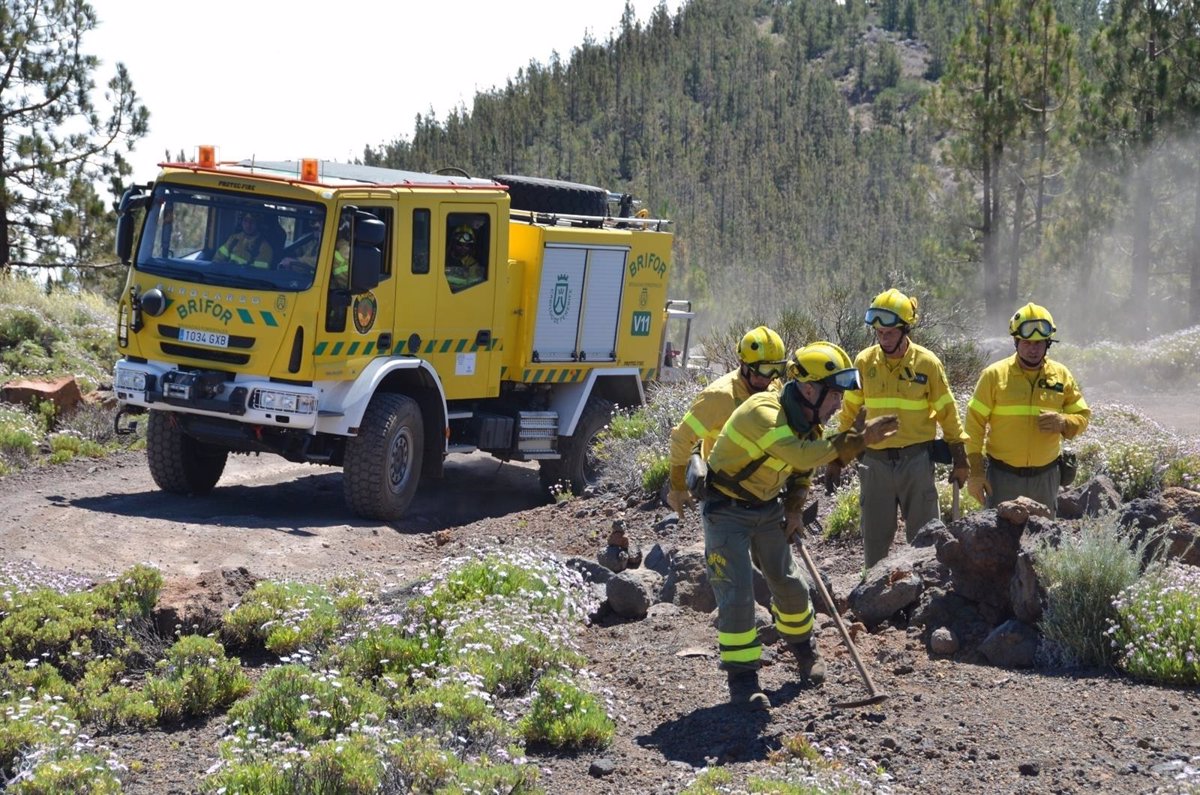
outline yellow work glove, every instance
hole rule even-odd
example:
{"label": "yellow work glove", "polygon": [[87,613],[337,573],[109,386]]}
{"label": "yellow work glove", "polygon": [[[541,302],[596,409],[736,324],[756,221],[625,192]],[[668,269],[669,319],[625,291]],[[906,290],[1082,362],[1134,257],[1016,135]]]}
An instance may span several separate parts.
{"label": "yellow work glove", "polygon": [[669,507],[682,519],[685,509],[690,508],[695,506],[696,502],[688,491],[671,489],[668,493],[666,501]]}
{"label": "yellow work glove", "polygon": [[1046,410],[1042,410],[1039,415],[1037,421],[1039,430],[1044,432],[1062,434],[1067,426],[1067,422],[1064,416],[1057,412]]}
{"label": "yellow work glove", "polygon": [[950,474],[948,482],[962,486],[966,485],[971,473],[971,468],[965,450],[965,445],[959,441],[959,443],[949,443],[952,461],[952,470]]}
{"label": "yellow work glove", "polygon": [[868,420],[865,424],[863,431],[863,439],[868,447],[872,446],[895,434],[898,430],[899,422],[897,415],[884,415]]}
{"label": "yellow work glove", "polygon": [[991,489],[985,478],[982,453],[973,453],[968,456],[969,474],[966,483],[967,492],[982,506],[987,505],[986,500],[990,497]]}

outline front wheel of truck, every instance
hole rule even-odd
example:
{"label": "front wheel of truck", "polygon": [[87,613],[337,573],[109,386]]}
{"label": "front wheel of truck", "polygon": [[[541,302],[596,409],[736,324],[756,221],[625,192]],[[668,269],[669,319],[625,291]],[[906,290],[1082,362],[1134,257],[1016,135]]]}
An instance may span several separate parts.
{"label": "front wheel of truck", "polygon": [[364,518],[391,522],[401,517],[415,496],[422,466],[424,444],[421,411],[415,400],[403,395],[383,393],[373,397],[363,417],[358,435],[347,441],[343,465],[343,490],[346,503],[354,513]]}
{"label": "front wheel of truck", "polygon": [[600,433],[610,421],[614,410],[614,404],[606,399],[593,395],[588,400],[578,421],[573,436],[559,437],[558,444],[559,460],[546,459],[539,463],[539,475],[542,486],[551,496],[567,490],[576,495],[581,495],[587,487],[594,487],[599,483],[603,465],[597,454],[597,439]]}
{"label": "front wheel of truck", "polygon": [[150,409],[148,418],[146,444],[148,465],[153,479],[160,489],[177,494],[205,495],[211,491],[221,477],[227,461],[228,450],[196,440],[184,431],[176,413]]}

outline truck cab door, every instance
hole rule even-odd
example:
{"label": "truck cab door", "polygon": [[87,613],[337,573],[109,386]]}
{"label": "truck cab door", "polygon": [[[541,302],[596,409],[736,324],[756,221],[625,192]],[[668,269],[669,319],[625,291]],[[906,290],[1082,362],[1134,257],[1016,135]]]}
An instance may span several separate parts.
{"label": "truck cab door", "polygon": [[[391,297],[393,264],[396,260],[394,249],[396,239],[395,212],[392,207],[355,202],[354,207],[373,215],[383,222],[386,230],[383,244],[380,283],[375,289],[355,294],[350,288],[346,259],[352,247],[335,239],[333,246],[323,246],[321,266],[317,270],[318,285],[324,294],[324,306],[315,337],[314,353],[315,377],[319,380],[355,378],[375,357],[389,355],[396,342],[392,337],[394,302]],[[332,229],[337,229],[343,208],[339,207]],[[328,230],[327,235],[332,236],[336,233]]]}
{"label": "truck cab door", "polygon": [[497,316],[498,286],[507,263],[506,240],[494,205],[446,204],[439,208],[433,240],[433,268],[436,279],[436,301],[435,334],[423,345],[422,356],[432,363],[441,378],[447,400],[496,396],[499,389],[499,324]]}

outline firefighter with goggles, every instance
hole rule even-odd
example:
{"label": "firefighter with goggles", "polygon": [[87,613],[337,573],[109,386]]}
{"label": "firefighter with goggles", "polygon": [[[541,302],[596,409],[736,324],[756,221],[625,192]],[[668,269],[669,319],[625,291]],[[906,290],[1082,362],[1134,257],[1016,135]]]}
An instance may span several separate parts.
{"label": "firefighter with goggles", "polygon": [[[860,352],[854,362],[862,376],[862,389],[846,392],[835,428],[842,433],[853,427],[860,412],[865,409],[867,421],[890,413],[899,416],[899,430],[895,435],[868,445],[859,463],[861,532],[864,540],[865,565],[869,568],[888,555],[897,527],[897,505],[905,522],[906,541],[911,542],[926,523],[940,517],[933,460],[931,454],[939,425],[950,450],[952,462],[951,482],[964,486],[970,473],[965,449],[966,435],[941,362],[935,354],[910,339],[910,332],[917,322],[918,301],[893,288],[876,296],[865,314],[865,323],[873,329],[876,343]],[[841,481],[842,461],[827,467],[827,485],[831,490]]]}
{"label": "firefighter with goggles", "polygon": [[844,392],[858,387],[858,374],[845,351],[830,342],[816,342],[795,351],[786,364],[786,382],[780,390],[768,389],[752,395],[736,408],[718,435],[708,459],[707,495],[701,511],[707,573],[717,601],[717,627],[720,667],[727,675],[730,703],[753,711],[771,706],[757,679],[763,653],[755,624],[753,566],[762,573],[771,592],[771,611],[776,629],[794,654],[800,679],[814,686],[824,681],[825,669],[813,638],[814,614],[809,598],[809,585],[792,556],[789,539],[802,525],[802,513],[813,469],[834,460],[850,461],[868,444],[878,443],[897,431],[895,416],[874,418],[861,433],[850,429],[830,438],[823,438],[823,423],[839,409]]}
{"label": "firefighter with goggles", "polygon": [[1056,338],[1056,327],[1048,309],[1030,302],[1013,313],[1008,330],[1014,340],[1015,354],[986,367],[981,375],[967,407],[968,457],[970,464],[969,493],[982,504],[990,507],[1022,495],[1038,501],[1047,507],[1055,517],[1060,480],[1059,460],[1062,440],[1074,438],[1087,428],[1091,412],[1074,378],[1065,366],[1048,358],[1048,350]]}
{"label": "firefighter with goggles", "polygon": [[670,487],[667,497],[668,506],[681,518],[685,509],[696,504],[687,489],[685,477],[688,459],[698,443],[702,457],[707,459],[717,435],[736,407],[751,395],[770,388],[778,389],[788,354],[779,334],[765,326],[759,326],[745,333],[737,347],[739,366],[713,382],[700,392],[688,411],[673,429],[670,438]]}

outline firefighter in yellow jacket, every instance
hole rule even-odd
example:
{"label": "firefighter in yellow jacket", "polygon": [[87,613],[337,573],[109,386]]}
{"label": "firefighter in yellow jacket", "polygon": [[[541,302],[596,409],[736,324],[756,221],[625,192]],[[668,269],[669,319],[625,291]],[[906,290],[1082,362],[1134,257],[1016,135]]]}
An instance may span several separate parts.
{"label": "firefighter in yellow jacket", "polygon": [[1089,422],[1090,410],[1075,379],[1065,366],[1046,357],[1057,331],[1051,314],[1044,307],[1031,303],[1019,308],[1010,320],[1009,331],[1014,340],[1015,354],[984,369],[967,406],[968,456],[971,471],[967,486],[969,493],[982,504],[992,506],[1022,495],[1043,503],[1055,516],[1060,479],[1059,460],[1062,438],[1071,439],[1083,432]]}
{"label": "firefighter in yellow jacket", "polygon": [[667,499],[668,504],[681,518],[685,508],[695,504],[686,487],[685,476],[688,459],[697,442],[701,443],[701,454],[706,460],[718,434],[735,408],[751,395],[768,389],[783,376],[787,353],[782,340],[776,332],[764,325],[746,332],[737,347],[740,366],[716,380],[699,393],[689,410],[672,431],[670,441],[670,489]]}
{"label": "firefighter in yellow jacket", "polygon": [[215,253],[212,262],[231,262],[237,264],[248,264],[256,268],[265,269],[270,267],[273,251],[270,244],[262,233],[259,215],[251,212],[243,212],[239,222],[239,230],[231,234]]}
{"label": "firefighter in yellow jacket", "polygon": [[[899,431],[887,440],[868,446],[859,464],[861,532],[864,540],[865,566],[870,567],[887,555],[897,528],[897,505],[905,521],[906,537],[910,543],[923,525],[940,516],[931,449],[939,424],[944,438],[949,445],[953,462],[951,480],[961,486],[967,482],[969,468],[965,450],[966,438],[942,363],[934,353],[910,340],[909,333],[917,321],[917,301],[892,288],[877,296],[865,314],[865,323],[872,328],[878,343],[860,352],[854,362],[862,377],[862,389],[846,393],[837,421],[837,430],[842,433],[853,426],[860,411],[865,408],[867,420],[886,414],[899,416]],[[832,481],[840,479],[841,466],[837,463],[826,471]]]}
{"label": "firefighter in yellow jacket", "polygon": [[824,682],[824,666],[812,637],[814,611],[808,597],[808,585],[792,555],[788,541],[800,526],[812,470],[835,459],[848,462],[869,443],[878,443],[896,431],[896,416],[879,417],[867,423],[864,432],[848,431],[825,440],[822,434],[824,422],[838,410],[844,390],[858,387],[858,374],[846,353],[831,342],[816,342],[794,352],[786,366],[787,381],[781,390],[764,390],[748,397],[733,413],[718,436],[709,457],[708,494],[701,511],[707,572],[718,605],[717,623],[720,666],[727,674],[731,704],[754,710],[769,708],[769,700],[761,691],[757,677],[762,649],[756,630],[752,567],[760,569],[770,589],[775,626],[796,658],[800,678],[814,685]]}

